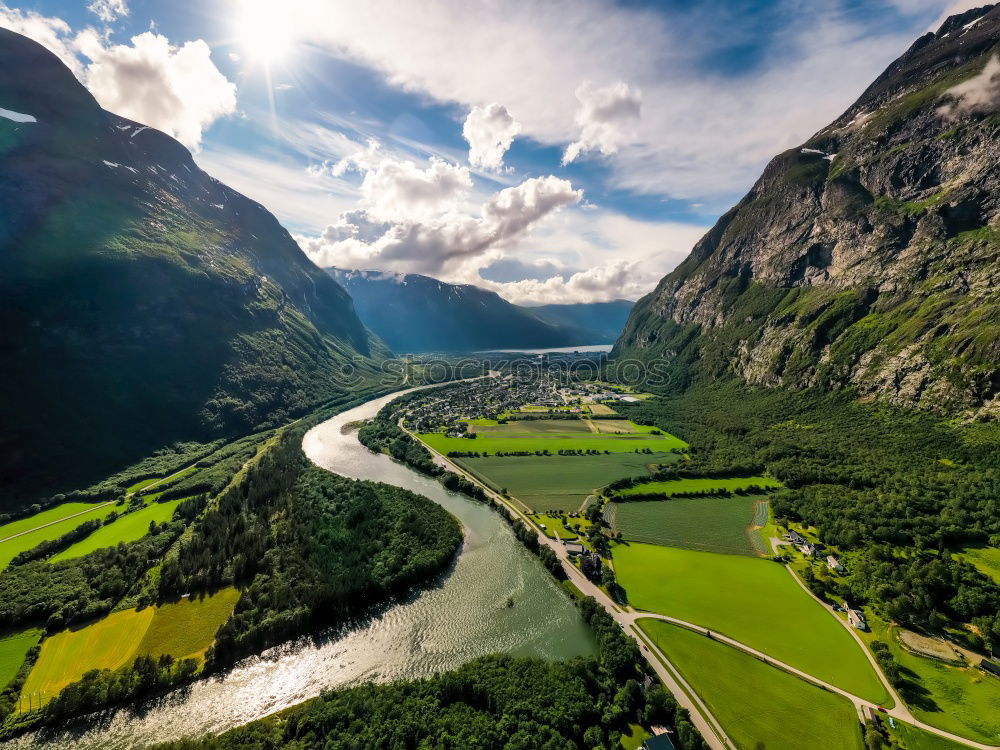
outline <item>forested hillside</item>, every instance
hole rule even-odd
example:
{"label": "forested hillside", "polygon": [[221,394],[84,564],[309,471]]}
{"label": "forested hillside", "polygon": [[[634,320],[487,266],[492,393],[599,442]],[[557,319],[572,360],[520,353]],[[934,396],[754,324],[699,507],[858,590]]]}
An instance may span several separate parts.
{"label": "forested hillside", "polygon": [[849,110],[802,145],[775,157],[751,191],[698,243],[688,258],[639,303],[614,351],[617,356],[664,360],[674,389],[730,375],[764,386],[850,388],[889,402],[939,411],[957,411],[996,415],[1000,385],[1000,165],[997,136],[1000,126],[993,68],[1000,40],[1000,8],[986,7],[951,17],[937,32],[924,35],[879,77]]}
{"label": "forested hillside", "polygon": [[104,111],[56,56],[24,37],[0,28],[0,101],[6,109],[34,119],[24,122],[0,116],[0,374],[5,386],[0,402],[0,510],[31,504],[53,493],[83,487],[179,440],[211,440],[276,425],[345,390],[339,371],[348,360],[362,377],[386,351],[360,323],[344,290],[312,264],[268,211],[202,172],[184,147],[163,133]]}

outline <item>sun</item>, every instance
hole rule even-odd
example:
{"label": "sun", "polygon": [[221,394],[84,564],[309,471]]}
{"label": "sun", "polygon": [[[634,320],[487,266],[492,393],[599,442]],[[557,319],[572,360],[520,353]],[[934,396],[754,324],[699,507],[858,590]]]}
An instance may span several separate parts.
{"label": "sun", "polygon": [[291,52],[293,44],[292,30],[286,14],[282,11],[281,3],[264,0],[240,0],[236,18],[236,36],[248,59],[269,66],[284,61]]}

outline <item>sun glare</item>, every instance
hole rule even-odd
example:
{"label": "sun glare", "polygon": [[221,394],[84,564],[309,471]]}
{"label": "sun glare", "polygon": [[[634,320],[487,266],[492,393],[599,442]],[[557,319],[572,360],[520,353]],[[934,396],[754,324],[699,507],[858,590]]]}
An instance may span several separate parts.
{"label": "sun glare", "polygon": [[290,24],[279,3],[266,0],[241,0],[237,18],[237,34],[240,44],[249,59],[269,65],[279,62],[285,59],[291,50],[292,44],[292,34]]}

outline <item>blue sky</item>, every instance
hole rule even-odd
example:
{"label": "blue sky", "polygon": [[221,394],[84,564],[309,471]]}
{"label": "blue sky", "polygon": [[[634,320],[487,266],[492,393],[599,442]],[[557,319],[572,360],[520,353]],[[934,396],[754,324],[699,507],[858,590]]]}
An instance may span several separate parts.
{"label": "blue sky", "polygon": [[32,36],[59,53],[105,107],[170,132],[190,147],[205,170],[269,207],[318,264],[420,273],[487,286],[520,303],[638,297],[681,260],[704,230],[748,189],[770,156],[800,143],[843,111],[882,69],[950,10],[979,3],[921,0],[640,1],[554,0],[503,4],[486,0],[370,0],[358,2],[235,0],[96,0],[91,3],[55,0],[0,3],[0,24]]}

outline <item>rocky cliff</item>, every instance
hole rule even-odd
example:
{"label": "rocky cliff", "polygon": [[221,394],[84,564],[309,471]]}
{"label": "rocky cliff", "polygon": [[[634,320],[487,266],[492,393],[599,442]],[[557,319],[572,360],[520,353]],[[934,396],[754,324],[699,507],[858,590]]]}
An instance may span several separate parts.
{"label": "rocky cliff", "polygon": [[986,414],[1000,412],[1000,58],[1000,7],[989,6],[951,17],[938,31],[921,37],[868,88],[848,112],[803,144],[774,158],[750,192],[697,244],[688,258],[636,306],[614,352],[616,356],[656,357],[668,361],[674,386],[683,387],[694,380],[736,375],[755,385],[792,387],[855,387],[863,395],[940,411]]}

